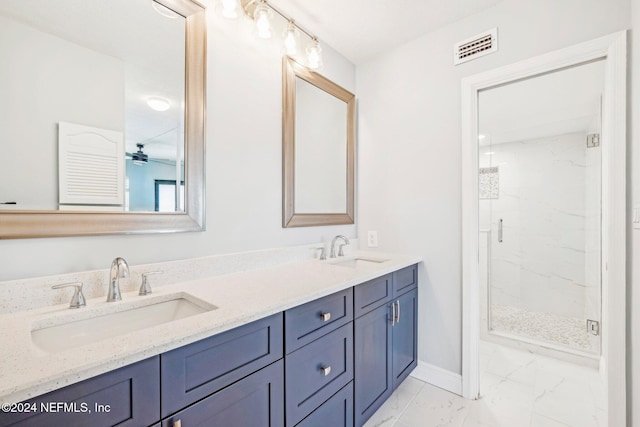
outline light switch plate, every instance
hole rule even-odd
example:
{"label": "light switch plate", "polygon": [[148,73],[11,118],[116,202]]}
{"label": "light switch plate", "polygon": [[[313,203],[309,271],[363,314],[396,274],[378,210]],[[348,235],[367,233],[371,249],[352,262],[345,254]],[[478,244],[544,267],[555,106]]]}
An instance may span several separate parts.
{"label": "light switch plate", "polygon": [[636,205],[633,210],[633,216],[632,221],[634,230],[635,229],[640,229],[640,205]]}

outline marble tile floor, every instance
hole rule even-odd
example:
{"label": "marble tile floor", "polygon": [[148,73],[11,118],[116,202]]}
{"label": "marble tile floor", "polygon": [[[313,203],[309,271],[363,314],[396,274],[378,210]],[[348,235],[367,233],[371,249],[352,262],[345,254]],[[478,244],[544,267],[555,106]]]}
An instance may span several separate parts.
{"label": "marble tile floor", "polygon": [[469,427],[606,427],[605,397],[599,374],[596,370],[492,343],[481,342],[481,398],[474,401],[466,399],[411,377],[407,378],[382,407],[374,414],[364,427],[437,427],[444,426]]}

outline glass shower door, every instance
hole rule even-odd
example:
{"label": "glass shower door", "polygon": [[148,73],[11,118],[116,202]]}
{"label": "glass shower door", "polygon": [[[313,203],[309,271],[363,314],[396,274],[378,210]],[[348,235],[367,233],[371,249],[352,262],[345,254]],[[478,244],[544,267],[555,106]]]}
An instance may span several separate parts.
{"label": "glass shower door", "polygon": [[486,313],[490,333],[541,344],[559,349],[569,349],[579,352],[600,354],[600,337],[595,333],[600,319],[601,174],[600,123],[600,99],[604,78],[604,62],[593,62],[486,90],[480,93],[479,181],[481,245],[485,242],[487,280]]}

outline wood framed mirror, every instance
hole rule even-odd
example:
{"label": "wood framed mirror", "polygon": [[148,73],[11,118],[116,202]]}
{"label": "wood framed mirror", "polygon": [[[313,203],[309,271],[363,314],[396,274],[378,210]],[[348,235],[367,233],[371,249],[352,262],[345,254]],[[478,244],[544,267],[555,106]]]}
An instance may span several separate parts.
{"label": "wood framed mirror", "polygon": [[354,224],[355,128],[355,96],[351,93],[325,77],[312,71],[286,56],[283,60],[283,228],[295,227]]}
{"label": "wood framed mirror", "polygon": [[[180,232],[204,230],[205,224],[205,134],[206,27],[204,6],[192,0],[100,0],[49,2],[45,0],[9,0],[0,4],[1,33],[6,43],[0,43],[6,66],[0,76],[8,84],[0,85],[5,110],[14,112],[0,125],[3,154],[10,164],[0,185],[0,239]],[[109,168],[108,179],[96,178],[105,162],[90,163],[103,154],[87,149],[80,162],[63,161],[65,141],[73,141],[81,133],[90,135],[87,147],[99,140],[111,142],[118,147],[111,159],[117,167]],[[151,163],[173,170],[168,208],[158,212],[158,188],[167,190],[167,179],[156,175],[144,186],[155,192],[155,210],[153,194],[144,194],[145,204],[134,199],[134,177],[127,169]],[[155,109],[149,102],[157,93],[168,93],[165,100],[171,107]],[[88,195],[82,203],[69,196],[77,187],[88,187]],[[85,174],[95,172],[93,177],[74,178],[78,163]],[[106,192],[105,187],[114,193],[114,202],[94,195]],[[166,139],[173,139],[169,154],[161,154]],[[11,50],[11,39],[20,39],[22,47]],[[67,179],[78,184],[70,190],[66,187]],[[45,62],[40,52],[53,52]],[[22,81],[16,69],[27,75]],[[11,121],[24,124],[12,128]],[[89,187],[94,178],[100,181]],[[25,45],[33,40],[35,45]]]}

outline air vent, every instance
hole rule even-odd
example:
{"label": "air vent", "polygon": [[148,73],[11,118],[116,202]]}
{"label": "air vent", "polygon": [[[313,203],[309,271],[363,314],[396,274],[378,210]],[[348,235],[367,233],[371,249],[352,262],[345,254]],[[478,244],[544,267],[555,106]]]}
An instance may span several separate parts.
{"label": "air vent", "polygon": [[498,50],[497,27],[460,42],[454,45],[454,64],[457,65],[497,51]]}

